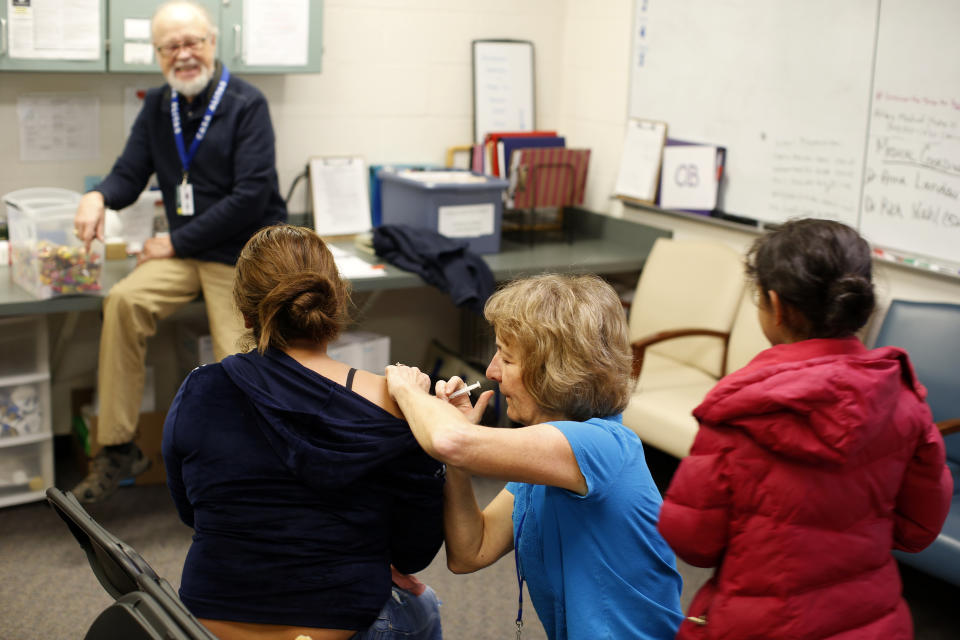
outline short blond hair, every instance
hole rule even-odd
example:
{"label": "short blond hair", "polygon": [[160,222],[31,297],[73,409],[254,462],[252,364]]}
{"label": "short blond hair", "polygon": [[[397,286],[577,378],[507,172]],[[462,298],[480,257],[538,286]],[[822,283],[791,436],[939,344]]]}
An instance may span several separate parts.
{"label": "short blond hair", "polygon": [[484,314],[495,330],[498,340],[515,352],[521,367],[521,378],[526,390],[543,411],[582,421],[594,417],[605,417],[621,413],[627,404],[634,384],[630,377],[632,360],[625,313],[619,298],[610,285],[598,277],[590,275],[561,275],[549,274],[513,281],[497,291],[487,302]]}

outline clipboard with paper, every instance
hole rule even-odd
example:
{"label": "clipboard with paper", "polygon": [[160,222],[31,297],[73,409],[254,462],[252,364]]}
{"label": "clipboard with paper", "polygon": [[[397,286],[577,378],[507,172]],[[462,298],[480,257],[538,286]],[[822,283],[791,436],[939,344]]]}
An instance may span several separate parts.
{"label": "clipboard with paper", "polygon": [[621,160],[614,193],[616,197],[629,201],[651,204],[655,202],[660,179],[662,156],[667,136],[667,126],[665,122],[632,118],[627,123]]}
{"label": "clipboard with paper", "polygon": [[367,231],[372,228],[367,169],[363,158],[358,156],[315,156],[309,160],[309,171],[314,224],[315,231],[322,236],[332,236],[351,235]]}

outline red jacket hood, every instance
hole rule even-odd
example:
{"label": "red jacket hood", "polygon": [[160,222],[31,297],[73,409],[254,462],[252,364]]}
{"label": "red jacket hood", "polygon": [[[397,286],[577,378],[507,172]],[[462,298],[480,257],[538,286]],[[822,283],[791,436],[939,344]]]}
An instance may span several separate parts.
{"label": "red jacket hood", "polygon": [[758,444],[779,454],[808,462],[842,464],[868,440],[874,430],[888,424],[888,417],[893,413],[902,380],[923,400],[927,392],[917,380],[905,352],[897,347],[886,347],[870,351],[855,337],[838,339],[814,339],[775,346],[760,353],[745,367],[725,377],[694,411],[695,417],[702,422],[742,429]]}

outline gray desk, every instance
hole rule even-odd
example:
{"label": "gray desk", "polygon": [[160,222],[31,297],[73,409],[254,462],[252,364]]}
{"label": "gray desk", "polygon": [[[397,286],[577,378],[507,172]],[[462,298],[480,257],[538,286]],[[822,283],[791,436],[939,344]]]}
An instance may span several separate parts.
{"label": "gray desk", "polygon": [[[500,253],[483,256],[498,281],[544,272],[619,273],[640,270],[656,238],[670,235],[669,232],[628,221],[615,219],[581,210],[573,210],[566,216],[572,225],[574,241],[570,243],[555,239],[537,238],[532,245],[503,239]],[[93,294],[61,296],[39,301],[11,281],[10,267],[0,266],[0,316],[100,310],[104,294],[134,267],[135,261],[131,259],[105,262],[101,280],[101,291]],[[419,276],[386,264],[387,276],[353,280],[352,287],[355,292],[402,289],[427,286]],[[378,262],[376,257],[359,252],[360,257],[372,263]],[[344,249],[353,250],[352,244],[336,242]]]}

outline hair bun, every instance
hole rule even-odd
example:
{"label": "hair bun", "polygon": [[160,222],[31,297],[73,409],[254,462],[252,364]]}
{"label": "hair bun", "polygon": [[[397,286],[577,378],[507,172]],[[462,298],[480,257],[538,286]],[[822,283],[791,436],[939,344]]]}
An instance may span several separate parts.
{"label": "hair bun", "polygon": [[836,330],[838,334],[855,332],[865,324],[874,308],[875,302],[875,295],[872,283],[866,278],[857,274],[847,274],[833,281],[827,289],[827,297],[830,302],[826,311],[824,321],[826,326]]}
{"label": "hair bun", "polygon": [[322,274],[310,272],[291,275],[279,284],[286,292],[287,312],[295,324],[306,330],[311,323],[310,317],[319,312],[325,321],[335,315],[341,303],[333,294],[334,288],[329,279]]}
{"label": "hair bun", "polygon": [[238,309],[249,324],[254,344],[262,353],[268,347],[283,348],[291,340],[311,340],[321,344],[334,340],[349,321],[349,283],[340,278],[335,260],[323,240],[311,229],[286,225],[276,225],[262,229],[253,235],[243,249],[237,263],[234,297]]}

